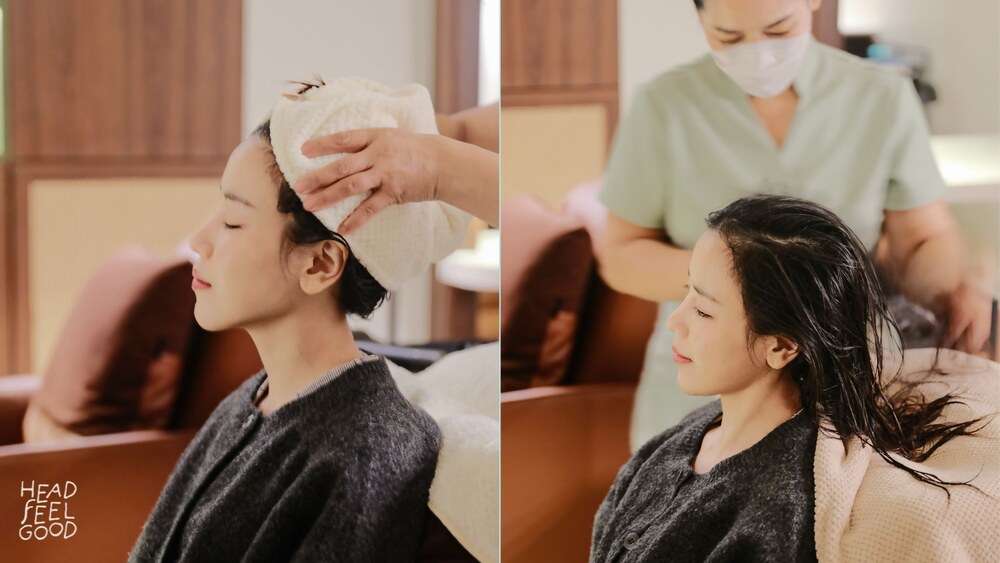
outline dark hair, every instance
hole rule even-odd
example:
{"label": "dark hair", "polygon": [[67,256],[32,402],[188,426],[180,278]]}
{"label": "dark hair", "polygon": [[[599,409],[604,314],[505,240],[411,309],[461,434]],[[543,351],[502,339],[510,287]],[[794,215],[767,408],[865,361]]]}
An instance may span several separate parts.
{"label": "dark hair", "polygon": [[[291,220],[286,225],[282,244],[283,262],[295,245],[305,245],[326,240],[333,240],[342,244],[349,251],[343,272],[337,284],[336,297],[340,309],[346,314],[351,314],[366,318],[388,297],[388,292],[368,271],[356,258],[345,238],[340,234],[327,228],[314,214],[304,209],[301,199],[291,187],[278,167],[271,145],[270,120],[267,120],[253,131],[250,135],[264,141],[269,148],[271,161],[268,172],[278,185],[278,196],[277,211],[291,215]],[[297,94],[301,94],[311,88],[320,86],[324,83],[319,78],[319,83],[297,82],[303,86]]]}
{"label": "dark hair", "polygon": [[890,383],[898,379],[901,369],[883,383],[883,328],[899,329],[890,313],[880,280],[863,244],[838,216],[818,205],[788,196],[760,195],[743,198],[708,216],[708,227],[717,232],[731,251],[733,277],[739,283],[748,325],[748,346],[762,335],[782,336],[798,345],[798,354],[784,369],[797,385],[804,413],[818,425],[822,420],[831,424],[843,442],[854,435],[874,449],[887,462],[934,486],[965,484],[943,481],[934,475],[909,468],[888,455],[895,452],[912,461],[924,461],[940,446],[957,436],[970,435],[982,428],[969,429],[983,419],[951,424],[934,423],[947,405],[963,404],[950,393],[929,402],[914,389],[921,383],[907,382],[891,396],[885,395]]}
{"label": "dark hair", "polygon": [[695,5],[698,10],[702,10],[704,7],[704,0],[694,0]]}

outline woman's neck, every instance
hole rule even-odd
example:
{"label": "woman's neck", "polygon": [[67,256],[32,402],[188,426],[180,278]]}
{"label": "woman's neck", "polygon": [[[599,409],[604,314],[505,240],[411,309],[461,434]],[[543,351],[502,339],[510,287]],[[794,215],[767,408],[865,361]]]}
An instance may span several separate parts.
{"label": "woman's neck", "polygon": [[261,404],[261,410],[268,414],[294,399],[296,395],[332,368],[363,356],[355,342],[345,316],[335,310],[319,306],[304,306],[277,319],[271,319],[265,326],[253,326],[246,329],[254,341],[267,374],[268,392],[265,402]]}
{"label": "woman's neck", "polygon": [[714,445],[720,460],[751,447],[776,428],[796,414],[801,407],[798,389],[789,376],[776,373],[772,373],[761,378],[749,387],[720,396],[723,415]]}

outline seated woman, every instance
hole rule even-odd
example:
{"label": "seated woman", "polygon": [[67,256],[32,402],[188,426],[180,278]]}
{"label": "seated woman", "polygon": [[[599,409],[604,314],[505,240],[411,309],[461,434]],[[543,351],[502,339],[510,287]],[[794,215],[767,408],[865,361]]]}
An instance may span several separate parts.
{"label": "seated woman", "polygon": [[130,561],[413,561],[420,543],[441,437],[432,417],[403,398],[382,358],[362,353],[353,341],[347,315],[369,316],[391,291],[457,247],[464,237],[469,216],[444,203],[428,202],[391,206],[348,237],[333,230],[366,197],[363,193],[311,214],[303,209],[300,197],[289,187],[300,175],[333,160],[304,158],[300,145],[313,136],[366,126],[399,127],[423,133],[436,132],[428,91],[418,85],[391,91],[366,81],[348,80],[309,85],[279,100],[270,117],[233,151],[221,180],[222,206],[192,238],[191,247],[200,257],[193,272],[197,322],[208,331],[245,328],[258,348],[264,368],[222,401],[181,456],[129,557]]}
{"label": "seated woman", "polygon": [[839,217],[815,204],[785,196],[755,196],[741,199],[708,217],[708,229],[697,241],[690,264],[687,295],[678,310],[668,318],[667,327],[676,333],[674,359],[678,365],[678,386],[688,394],[721,398],[690,413],[678,424],[644,444],[620,472],[595,518],[590,560],[594,561],[816,561],[814,530],[814,457],[820,426],[843,439],[859,438],[895,468],[937,488],[959,485],[911,468],[888,455],[893,453],[911,461],[922,461],[950,439],[978,432],[974,421],[950,423],[938,419],[943,409],[957,400],[949,393],[930,401],[908,387],[887,397],[883,364],[883,335],[895,327],[866,249]]}

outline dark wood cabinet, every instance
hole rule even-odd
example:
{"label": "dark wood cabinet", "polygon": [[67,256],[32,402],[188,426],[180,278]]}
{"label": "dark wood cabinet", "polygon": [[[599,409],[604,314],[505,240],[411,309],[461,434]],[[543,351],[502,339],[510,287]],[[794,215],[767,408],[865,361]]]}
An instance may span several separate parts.
{"label": "dark wood cabinet", "polygon": [[11,146],[8,151],[15,160],[60,159],[216,159],[225,157],[240,140],[242,6],[240,0],[8,0],[5,17],[8,33]]}
{"label": "dark wood cabinet", "polygon": [[597,104],[604,107],[606,119],[606,137],[610,140],[617,122],[619,101],[618,70],[618,2],[614,0],[504,0],[501,4],[501,79],[502,103],[504,107],[532,106],[556,106],[582,104]]}
{"label": "dark wood cabinet", "polygon": [[608,0],[549,0],[542,2],[531,0],[505,0],[502,4],[501,78],[503,91],[550,89],[583,89],[613,86],[618,84],[617,43],[617,2]]}
{"label": "dark wood cabinet", "polygon": [[4,243],[0,289],[0,373],[25,371],[30,368],[29,251],[27,228],[30,185],[33,181],[60,178],[89,178],[200,177],[221,175],[231,150],[241,141],[243,1],[239,0],[6,0],[4,15],[8,140],[0,206],[0,243]]}

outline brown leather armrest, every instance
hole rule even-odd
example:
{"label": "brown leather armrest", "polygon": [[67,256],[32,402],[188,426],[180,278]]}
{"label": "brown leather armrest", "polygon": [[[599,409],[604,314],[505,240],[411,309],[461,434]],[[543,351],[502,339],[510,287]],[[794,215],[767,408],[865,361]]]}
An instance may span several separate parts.
{"label": "brown leather armrest", "polygon": [[542,561],[587,561],[594,514],[608,491],[619,469],[629,458],[628,429],[635,387],[631,385],[590,384],[584,385],[530,388],[501,394],[502,456],[502,551],[505,559],[527,562]]}
{"label": "brown leather armrest", "polygon": [[[53,443],[8,445],[0,447],[0,531],[0,553],[8,561],[63,561],[96,562],[125,561],[128,554],[180,455],[193,437],[194,432],[140,431],[91,437],[75,438]],[[36,516],[46,523],[50,515],[62,522],[72,522],[68,532],[75,534],[70,538],[20,539],[21,532],[43,529],[33,525]],[[37,486],[46,483],[50,490],[57,482],[60,487],[60,494],[73,494],[65,499],[55,494],[39,497]],[[34,503],[28,490],[33,484],[35,488]],[[35,512],[31,508],[41,506],[42,510]],[[28,520],[23,524],[27,506]],[[59,526],[50,526],[51,530],[58,531]],[[40,500],[50,501],[45,506]]]}
{"label": "brown leather armrest", "polygon": [[15,375],[0,376],[0,445],[15,444],[23,441],[22,430],[22,422],[30,400],[33,395],[41,387],[41,378],[35,374],[19,374]]}

